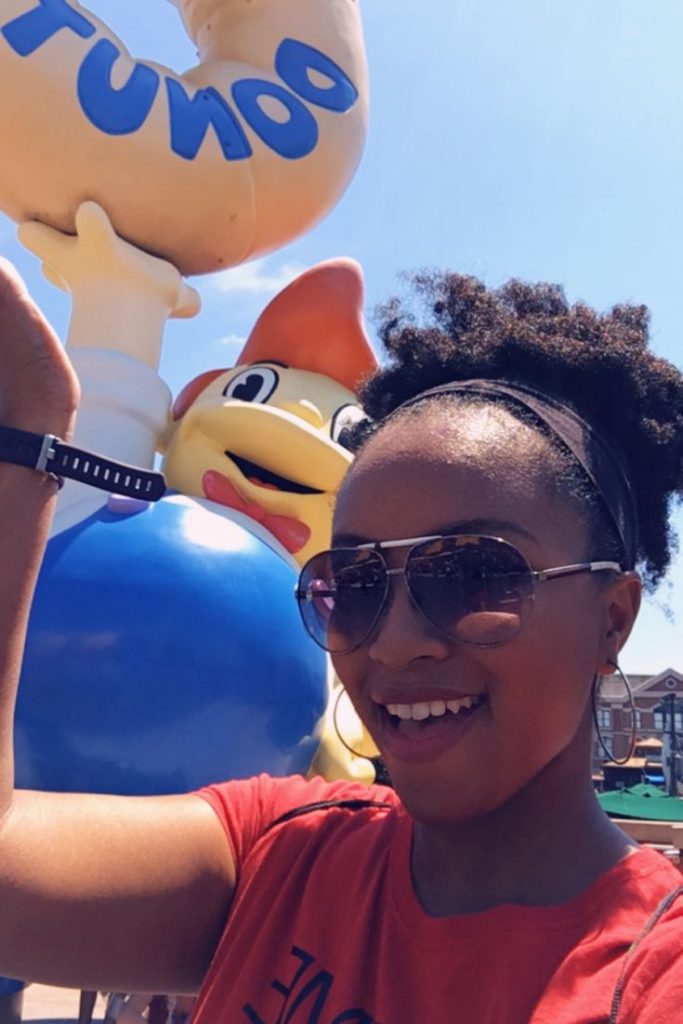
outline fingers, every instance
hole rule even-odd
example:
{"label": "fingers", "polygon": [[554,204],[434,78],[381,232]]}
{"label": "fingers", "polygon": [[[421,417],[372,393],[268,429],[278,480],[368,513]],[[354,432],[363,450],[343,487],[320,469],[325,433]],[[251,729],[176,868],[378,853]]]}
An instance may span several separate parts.
{"label": "fingers", "polygon": [[42,260],[42,271],[47,280],[61,290],[68,291],[65,280],[57,269],[58,265],[68,257],[67,245],[73,246],[73,239],[45,225],[35,221],[21,223],[18,229],[18,237],[22,244]]}
{"label": "fingers", "polygon": [[114,243],[116,236],[110,220],[104,209],[94,201],[88,200],[80,205],[76,213],[76,229],[79,236],[87,239],[91,245],[99,244],[104,248],[111,248]]}
{"label": "fingers", "polygon": [[48,264],[44,264],[42,269],[46,280],[59,290],[66,292],[69,290],[65,280],[53,267]]}
{"label": "fingers", "polygon": [[0,256],[0,287],[3,291],[7,290],[8,294],[24,298],[28,297],[28,291],[23,280],[12,263],[4,257]]}
{"label": "fingers", "polygon": [[36,221],[29,221],[21,224],[18,229],[18,237],[22,244],[41,259],[50,262],[56,261],[64,251],[65,241],[73,241],[71,236],[67,236],[46,225]]}
{"label": "fingers", "polygon": [[179,285],[177,303],[172,311],[172,315],[177,318],[192,318],[198,314],[201,308],[201,299],[199,294],[196,290],[181,279]]}
{"label": "fingers", "polygon": [[42,433],[56,433],[65,437],[72,429],[79,396],[78,381],[68,358],[57,336],[32,299],[21,277],[9,261],[0,257],[0,423]]}
{"label": "fingers", "polygon": [[37,326],[52,336],[53,331],[34,302],[23,279],[11,262],[4,257],[0,257],[0,359],[3,352],[15,346],[13,340],[17,331],[22,335],[29,333],[33,336]]}

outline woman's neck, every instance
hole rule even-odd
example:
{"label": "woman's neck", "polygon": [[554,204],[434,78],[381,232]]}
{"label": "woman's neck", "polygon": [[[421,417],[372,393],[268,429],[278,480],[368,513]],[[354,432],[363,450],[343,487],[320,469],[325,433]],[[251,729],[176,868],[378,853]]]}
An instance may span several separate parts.
{"label": "woman's neck", "polygon": [[634,850],[636,845],[609,821],[599,806],[585,769],[578,775],[569,761],[576,758],[561,754],[521,791],[499,809],[479,818],[458,824],[415,823],[412,853],[412,876],[418,898],[426,912],[436,917],[478,912],[509,903],[533,906],[559,905],[578,896],[602,874]]}

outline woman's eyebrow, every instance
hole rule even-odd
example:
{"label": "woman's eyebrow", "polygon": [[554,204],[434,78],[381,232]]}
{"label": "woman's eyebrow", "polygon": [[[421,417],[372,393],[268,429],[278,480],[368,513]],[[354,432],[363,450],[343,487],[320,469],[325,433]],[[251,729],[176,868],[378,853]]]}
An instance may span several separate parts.
{"label": "woman's eyebrow", "polygon": [[[538,545],[539,541],[532,533],[515,522],[499,519],[477,518],[479,519],[462,520],[439,527],[423,536],[445,536],[457,534],[480,534],[496,536],[502,532],[515,534],[528,540],[534,544]],[[342,533],[333,535],[332,546],[337,547],[353,547],[363,544],[367,544],[383,540],[384,538],[369,537],[348,533]]]}
{"label": "woman's eyebrow", "polygon": [[334,534],[331,541],[331,546],[336,547],[353,547],[367,543],[372,543],[373,539],[353,534],[342,534]]}
{"label": "woman's eyebrow", "polygon": [[536,536],[516,522],[503,519],[478,518],[467,520],[461,520],[443,527],[440,532],[444,534],[463,534],[470,533],[474,534],[497,535],[502,532],[511,533],[524,538],[535,544],[540,544]]}

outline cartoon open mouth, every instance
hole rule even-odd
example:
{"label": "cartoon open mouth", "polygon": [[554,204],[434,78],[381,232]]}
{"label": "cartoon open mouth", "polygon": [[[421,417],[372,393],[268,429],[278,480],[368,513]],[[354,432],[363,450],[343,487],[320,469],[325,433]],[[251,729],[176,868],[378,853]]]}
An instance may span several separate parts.
{"label": "cartoon open mouth", "polygon": [[225,455],[235,464],[245,478],[254,485],[296,494],[322,494],[323,491],[298,483],[266,469],[258,464],[238,456],[226,450]]}

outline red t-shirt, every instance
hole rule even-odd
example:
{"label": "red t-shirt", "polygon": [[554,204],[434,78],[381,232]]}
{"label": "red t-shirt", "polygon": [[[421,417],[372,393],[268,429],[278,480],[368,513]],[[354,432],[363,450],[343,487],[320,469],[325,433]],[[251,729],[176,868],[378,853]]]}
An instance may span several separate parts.
{"label": "red t-shirt", "polygon": [[[507,905],[476,914],[442,918],[428,917],[415,896],[410,871],[412,821],[390,789],[296,778],[280,780],[265,777],[210,787],[201,793],[223,822],[235,856],[239,880],[230,917],[196,1007],[196,1024],[606,1024],[625,953],[663,897],[683,884],[680,874],[657,852],[641,849],[604,874],[581,897],[560,906],[537,908]],[[627,973],[619,1024],[669,1024],[683,1020],[683,897],[667,911],[633,956]],[[387,802],[388,808],[316,810],[271,827],[284,812],[315,801],[352,798]]]}

